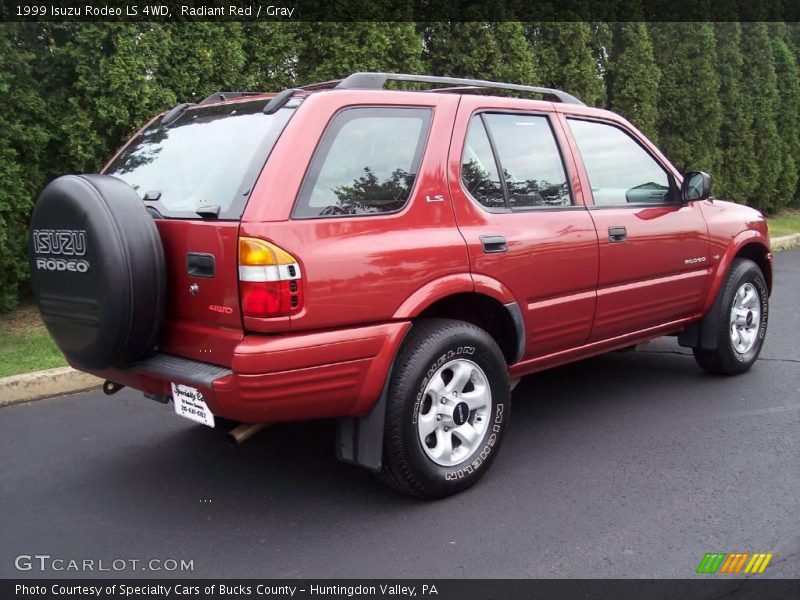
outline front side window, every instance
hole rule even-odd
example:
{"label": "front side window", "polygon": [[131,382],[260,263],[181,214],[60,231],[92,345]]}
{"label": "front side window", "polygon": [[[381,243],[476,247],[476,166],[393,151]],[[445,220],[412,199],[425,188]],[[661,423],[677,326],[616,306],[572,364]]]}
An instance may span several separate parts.
{"label": "front side window", "polygon": [[293,214],[294,218],[313,218],[317,217],[390,213],[401,210],[409,199],[418,171],[429,128],[431,113],[430,109],[382,107],[365,107],[344,110],[335,116],[323,136],[302,186]]}
{"label": "front side window", "polygon": [[624,131],[613,125],[576,119],[568,119],[569,125],[579,149],[589,179],[595,206],[609,206],[635,204],[660,204],[672,202],[673,194],[669,175],[652,156]]}

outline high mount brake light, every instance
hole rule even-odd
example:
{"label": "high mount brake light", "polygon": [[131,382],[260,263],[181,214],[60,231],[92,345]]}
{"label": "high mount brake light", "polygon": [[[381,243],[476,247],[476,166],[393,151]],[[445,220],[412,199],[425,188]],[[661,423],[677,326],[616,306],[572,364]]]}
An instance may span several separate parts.
{"label": "high mount brake light", "polygon": [[239,281],[243,315],[247,317],[265,318],[287,316],[298,313],[302,308],[303,302],[301,269],[296,259],[289,253],[272,243],[255,238],[241,237],[239,241]]}

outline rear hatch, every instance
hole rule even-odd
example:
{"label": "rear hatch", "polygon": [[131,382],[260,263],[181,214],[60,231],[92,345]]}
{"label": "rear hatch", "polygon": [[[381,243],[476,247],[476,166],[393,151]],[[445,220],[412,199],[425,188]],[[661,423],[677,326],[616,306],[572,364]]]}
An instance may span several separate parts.
{"label": "rear hatch", "polygon": [[163,244],[167,266],[168,288],[167,317],[159,344],[160,351],[224,366],[230,366],[234,347],[243,337],[238,278],[238,240],[239,222],[254,184],[278,138],[300,102],[294,99],[272,114],[263,113],[268,98],[209,105],[189,106],[173,120],[159,118],[141,132],[109,163],[103,173],[121,178],[136,190],[155,219]]}

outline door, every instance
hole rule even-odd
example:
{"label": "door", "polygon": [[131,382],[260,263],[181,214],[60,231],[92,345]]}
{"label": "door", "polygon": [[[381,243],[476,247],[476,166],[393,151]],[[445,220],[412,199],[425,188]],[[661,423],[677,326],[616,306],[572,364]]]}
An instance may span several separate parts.
{"label": "door", "polygon": [[238,274],[238,235],[240,219],[252,187],[271,150],[298,105],[289,104],[272,114],[264,114],[263,109],[268,99],[192,106],[173,120],[156,119],[130,142],[109,164],[103,172],[121,179],[136,189],[156,221],[163,245],[167,275],[167,309],[159,345],[160,351],[223,366],[230,366],[235,347],[243,337]]}
{"label": "door", "polygon": [[585,187],[590,188],[592,200],[589,211],[596,227],[599,246],[599,274],[596,313],[590,341],[606,339],[693,316],[699,311],[707,283],[710,263],[707,228],[697,203],[682,204],[675,174],[648,150],[645,142],[621,124],[567,116],[565,129],[572,134],[579,157],[575,160],[583,169]]}
{"label": "door", "polygon": [[578,179],[569,177],[572,172],[560,149],[561,133],[553,124],[549,103],[529,101],[492,99],[492,107],[485,106],[486,99],[479,96],[463,96],[460,104],[449,161],[449,184],[458,226],[467,243],[471,269],[474,275],[486,276],[499,282],[512,292],[524,315],[527,334],[525,360],[585,344],[589,336],[594,312],[597,277],[597,241],[593,222],[582,202]]}

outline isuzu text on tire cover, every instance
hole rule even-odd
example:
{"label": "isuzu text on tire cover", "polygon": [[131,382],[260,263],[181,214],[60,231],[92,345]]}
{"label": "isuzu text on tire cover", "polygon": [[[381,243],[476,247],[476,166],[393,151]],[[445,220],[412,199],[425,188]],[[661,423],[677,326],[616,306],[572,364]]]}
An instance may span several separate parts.
{"label": "isuzu text on tire cover", "polygon": [[[176,414],[211,427],[223,427],[242,442],[267,423],[329,418],[338,420],[336,451],[340,459],[369,468],[397,490],[427,498],[444,497],[472,486],[496,459],[511,419],[510,390],[526,374],[671,334],[692,350],[700,367],[713,374],[734,375],[749,370],[759,355],[767,329],[773,268],[765,217],[755,210],[711,197],[709,175],[699,171],[681,174],[647,138],[618,114],[589,107],[561,90],[474,80],[380,73],[356,73],[342,80],[272,93],[216,93],[197,104],[184,103],[153,119],[112,158],[100,174],[67,175],[50,182],[37,201],[30,228],[31,279],[36,301],[51,335],[72,366],[105,379],[107,394],[128,385],[163,403],[173,402]],[[386,89],[386,82],[414,82],[416,90]]]}

